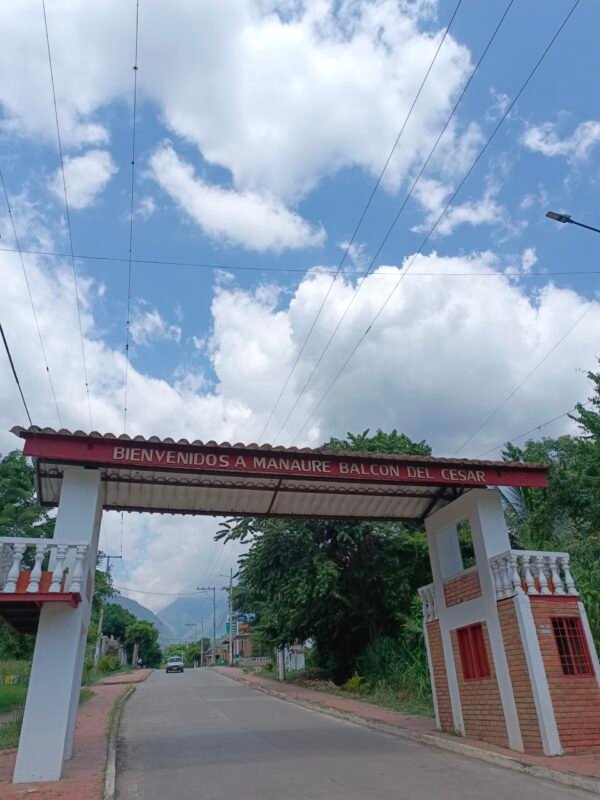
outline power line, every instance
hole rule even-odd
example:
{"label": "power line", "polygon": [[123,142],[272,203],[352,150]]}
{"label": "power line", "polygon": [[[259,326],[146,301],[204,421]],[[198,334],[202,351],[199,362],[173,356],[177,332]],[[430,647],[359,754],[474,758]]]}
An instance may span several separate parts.
{"label": "power line", "polygon": [[501,126],[508,116],[537,71],[549,51],[581,1],[575,0],[575,2],[544,50],[515,96],[510,103],[468,170],[447,202],[445,206],[400,277],[373,319],[352,350],[299,430],[293,440],[294,443],[301,434],[350,362],[356,352],[371,330],[385,309],[407,273],[435,231],[469,177],[496,135]]}
{"label": "power line", "polygon": [[178,593],[159,592],[137,589],[131,587],[121,586],[113,584],[114,587],[120,590],[124,591],[128,591],[133,593],[153,595],[160,596],[170,596],[177,597],[197,595],[202,593],[198,591],[194,591]]}
{"label": "power line", "polygon": [[63,188],[66,217],[70,248],[70,255],[72,266],[77,308],[84,374],[85,385],[90,423],[90,430],[93,430],[91,404],[85,350],[77,275],[74,253],[71,223],[66,182],[61,138],[53,69],[49,34],[46,13],[45,0],[42,1],[43,14],[52,91],[57,137]]}
{"label": "power line", "polygon": [[[300,273],[305,274],[312,270],[318,270],[318,274],[335,274],[336,270],[315,265],[295,268],[291,267],[267,267],[261,266],[214,264],[196,262],[134,258],[131,264],[147,264],[151,265],[189,267],[213,270],[269,272],[278,273]],[[425,272],[411,273],[406,277],[468,277],[495,278],[499,277],[512,278],[535,278],[599,275],[600,270],[569,270],[537,272],[526,270],[513,270],[509,272]],[[60,258],[70,258],[70,254],[52,251],[46,251],[0,247],[0,252],[18,253]],[[130,259],[121,257],[84,254],[75,254],[75,258],[85,260],[128,263]],[[392,271],[381,270],[370,274],[370,277],[398,277],[398,269]],[[340,273],[349,277],[354,277],[354,270],[347,270]]]}
{"label": "power line", "polygon": [[[507,440],[475,457],[479,459],[513,442],[521,439],[567,416],[569,416],[577,410],[577,403],[574,407],[543,423],[539,424],[525,432],[513,437],[508,438]],[[587,407],[591,405],[590,401],[579,404],[583,407]]]}
{"label": "power line", "polygon": [[0,322],[0,332],[13,374],[16,383],[25,409],[30,426],[34,426],[32,420],[24,395],[16,370],[10,349],[4,333],[2,324]]}
{"label": "power line", "polygon": [[583,319],[595,304],[593,300],[577,319],[543,357],[536,364],[516,386],[467,438],[453,454],[455,456],[490,422],[532,376],[537,371]]}
{"label": "power line", "polygon": [[123,432],[126,433],[129,354],[130,325],[131,291],[133,245],[134,205],[135,171],[136,139],[137,95],[138,55],[139,29],[139,0],[136,0],[135,37],[135,53],[133,71],[134,75],[133,90],[132,135],[131,172],[129,234],[128,267],[127,304],[125,360],[124,399]]}
{"label": "power line", "polygon": [[[358,283],[334,329],[331,334],[281,426],[275,439],[277,441],[294,411],[298,405],[347,315],[363,284],[364,280],[369,274],[375,262],[389,238],[405,208],[455,114],[470,85],[495,39],[515,0],[509,0],[507,5],[478,60],[437,137],[394,218],[388,228],[383,238],[363,275],[363,281]],[[413,262],[404,270],[403,275],[407,274]]]}
{"label": "power line", "polygon": [[347,244],[337,269],[299,351],[288,375],[281,389],[258,440],[260,443],[287,388],[310,338],[320,317],[324,307],[353,244],[357,234],[372,203],[374,197],[379,187],[422,92],[448,33],[463,1],[459,0],[446,27],[419,87],[389,154],[368,198],[350,239]]}
{"label": "power line", "polygon": [[52,395],[56,409],[59,425],[62,429],[62,421],[54,386],[52,379],[39,323],[25,264],[20,244],[4,178],[1,168],[0,169],[0,179],[2,186],[8,213],[11,222],[14,239],[17,245],[16,252],[18,252],[23,273],[36,327],[46,371]]}

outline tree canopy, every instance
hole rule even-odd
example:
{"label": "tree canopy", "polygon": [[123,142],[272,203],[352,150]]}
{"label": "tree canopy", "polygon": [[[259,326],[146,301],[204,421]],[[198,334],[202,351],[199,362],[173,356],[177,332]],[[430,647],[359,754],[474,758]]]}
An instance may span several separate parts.
{"label": "tree canopy", "polygon": [[[339,682],[352,674],[357,656],[369,644],[381,636],[397,636],[410,615],[412,598],[417,588],[430,580],[429,564],[425,535],[402,524],[327,520],[236,519],[226,523],[219,536],[226,539],[236,539],[250,543],[248,553],[240,559],[240,590],[236,595],[236,603],[241,610],[259,612],[258,635],[280,645],[311,639],[316,641],[319,664]],[[373,437],[366,431],[357,436],[351,434],[344,440],[332,439],[325,447],[342,450],[395,452],[403,454],[430,454],[430,449],[424,442],[416,443],[394,431],[390,435],[378,430]]]}

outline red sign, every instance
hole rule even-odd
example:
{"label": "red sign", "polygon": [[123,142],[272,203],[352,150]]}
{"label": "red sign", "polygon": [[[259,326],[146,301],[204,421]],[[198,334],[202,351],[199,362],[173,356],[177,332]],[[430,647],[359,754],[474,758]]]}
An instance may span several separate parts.
{"label": "red sign", "polygon": [[426,484],[472,486],[508,485],[513,486],[543,487],[547,485],[546,467],[536,469],[499,464],[492,467],[466,461],[449,463],[434,459],[418,462],[403,461],[401,457],[390,459],[313,454],[290,451],[254,451],[237,448],[212,448],[203,446],[159,444],[90,437],[64,437],[26,434],[25,454],[49,461],[91,464],[102,467],[218,474],[247,475],[295,479],[346,480],[376,483]]}

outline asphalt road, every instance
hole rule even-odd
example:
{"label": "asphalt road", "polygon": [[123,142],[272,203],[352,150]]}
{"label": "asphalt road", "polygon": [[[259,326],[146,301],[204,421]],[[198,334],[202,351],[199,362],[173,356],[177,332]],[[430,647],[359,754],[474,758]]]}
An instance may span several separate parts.
{"label": "asphalt road", "polygon": [[437,800],[516,800],[590,800],[590,794],[466,758],[325,715],[242,686],[205,668],[178,674],[153,673],[147,681],[139,685],[126,706],[121,721],[117,767],[117,800]]}

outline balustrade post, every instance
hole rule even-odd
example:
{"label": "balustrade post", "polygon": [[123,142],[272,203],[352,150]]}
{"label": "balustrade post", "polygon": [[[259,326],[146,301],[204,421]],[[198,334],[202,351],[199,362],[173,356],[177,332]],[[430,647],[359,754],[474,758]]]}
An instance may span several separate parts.
{"label": "balustrade post", "polygon": [[554,595],[565,595],[564,585],[558,567],[558,559],[555,554],[550,554],[548,558],[549,565],[551,574],[551,578],[554,589]]}
{"label": "balustrade post", "polygon": [[516,553],[511,552],[508,559],[509,563],[511,581],[512,583],[513,593],[518,594],[522,594],[523,592],[520,573],[519,575],[518,564]]}
{"label": "balustrade post", "polygon": [[62,579],[64,571],[64,563],[68,550],[68,545],[58,545],[56,548],[56,558],[51,585],[49,591],[52,593],[60,592],[62,588]]}
{"label": "balustrade post", "polygon": [[35,551],[36,549],[34,566],[31,573],[29,583],[27,590],[30,593],[34,593],[39,591],[39,587],[42,571],[42,565],[48,546],[46,542],[40,542],[35,545]]}
{"label": "balustrade post", "polygon": [[580,595],[575,586],[574,580],[570,571],[569,558],[568,554],[560,558],[561,562],[563,571],[565,578],[565,584],[567,588],[567,594],[576,596]]}
{"label": "balustrade post", "polygon": [[74,592],[81,592],[83,572],[83,564],[87,551],[87,545],[76,546],[76,557],[72,575],[69,587],[69,591]]}
{"label": "balustrade post", "polygon": [[523,565],[524,579],[526,584],[527,590],[527,595],[537,595],[538,593],[535,583],[534,578],[531,571],[530,564],[530,556],[525,555],[523,559]]}
{"label": "balustrade post", "polygon": [[541,555],[537,555],[535,558],[535,562],[537,567],[539,586],[540,586],[540,595],[547,595],[551,594],[548,584],[545,572],[545,556]]}
{"label": "balustrade post", "polygon": [[22,559],[27,545],[24,543],[17,543],[12,546],[13,556],[12,563],[8,573],[6,582],[4,588],[4,593],[12,593],[16,592],[16,588],[21,566]]}
{"label": "balustrade post", "polygon": [[501,599],[503,595],[502,582],[500,574],[500,568],[499,559],[493,559],[490,563],[494,583],[496,599]]}

